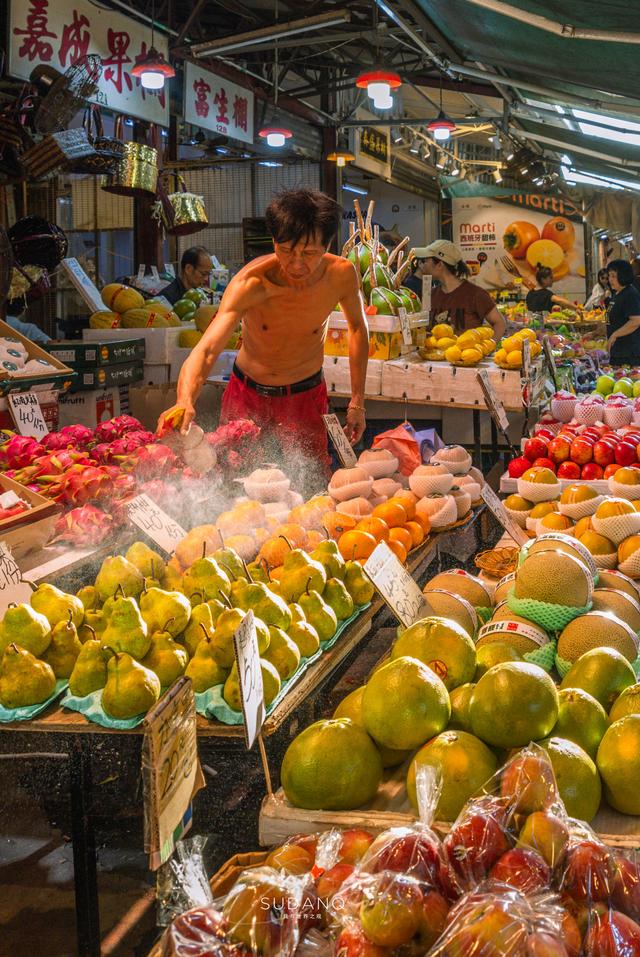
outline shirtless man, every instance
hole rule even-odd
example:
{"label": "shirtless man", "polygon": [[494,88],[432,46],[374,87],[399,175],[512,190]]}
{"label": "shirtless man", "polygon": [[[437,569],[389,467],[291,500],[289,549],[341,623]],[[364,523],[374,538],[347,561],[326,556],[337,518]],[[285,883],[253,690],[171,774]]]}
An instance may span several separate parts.
{"label": "shirtless man", "polygon": [[242,345],[222,402],[221,424],[240,418],[250,418],[285,449],[300,449],[324,465],[328,464],[327,437],[322,417],[328,410],[327,392],[322,372],[324,345],[330,314],[339,302],[348,326],[351,393],[344,431],[352,444],[359,440],[365,429],[364,387],[368,356],[368,329],[355,268],[350,262],[327,251],[339,223],[340,208],[329,196],[311,189],[299,189],[281,193],[267,208],[266,223],[274,243],[274,253],[251,261],[233,278],[225,292],[216,317],[183,366],[178,382],[176,406],[164,413],[158,424],[161,432],[165,418],[178,409],[185,409],[180,431],[185,435],[195,415],[194,405],[212,367],[236,326],[242,321]]}

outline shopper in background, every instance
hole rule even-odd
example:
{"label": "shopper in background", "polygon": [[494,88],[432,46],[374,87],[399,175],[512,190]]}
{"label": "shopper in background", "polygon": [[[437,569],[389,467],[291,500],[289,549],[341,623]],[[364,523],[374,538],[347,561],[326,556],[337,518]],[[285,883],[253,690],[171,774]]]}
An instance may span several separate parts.
{"label": "shopper in background", "polygon": [[50,337],[34,323],[24,321],[22,317],[25,311],[25,304],[23,299],[13,299],[6,302],[6,322],[11,328],[38,345],[44,346],[51,341]]}
{"label": "shopper in background", "polygon": [[640,294],[634,285],[634,274],[632,266],[628,261],[621,259],[610,261],[607,266],[608,279],[613,293],[607,311],[607,323],[608,347],[611,365],[640,365]]}
{"label": "shopper in background", "polygon": [[422,276],[426,274],[425,267],[425,258],[420,254],[424,251],[421,249],[415,249],[413,258],[411,262],[412,273],[403,281],[403,285],[411,290],[421,299],[423,290]]}
{"label": "shopper in background", "polygon": [[640,291],[640,258],[637,257],[631,260],[631,265],[633,270],[634,276],[634,285],[637,290]]}
{"label": "shopper in background", "polygon": [[597,281],[594,285],[591,293],[584,306],[585,310],[601,307],[605,308],[611,295],[611,291],[608,280],[607,268],[606,267],[599,270],[597,276]]}
{"label": "shopper in background", "polygon": [[209,285],[210,274],[212,269],[211,256],[203,246],[195,246],[186,250],[182,255],[180,273],[171,283],[162,289],[160,294],[173,305],[182,298],[187,290]]}
{"label": "shopper in background", "polygon": [[548,267],[539,266],[536,272],[536,288],[528,292],[526,298],[526,308],[531,312],[550,312],[554,305],[558,305],[564,308],[574,308],[574,304],[565,298],[557,295],[552,292],[553,278],[553,271]]}
{"label": "shopper in background", "polygon": [[432,291],[431,319],[433,324],[446,322],[453,326],[457,335],[468,329],[478,327],[484,322],[493,327],[493,339],[499,341],[505,333],[506,324],[494,301],[488,293],[467,279],[468,269],[461,250],[454,243],[440,239],[417,251],[424,256],[424,272],[438,282],[439,286]]}

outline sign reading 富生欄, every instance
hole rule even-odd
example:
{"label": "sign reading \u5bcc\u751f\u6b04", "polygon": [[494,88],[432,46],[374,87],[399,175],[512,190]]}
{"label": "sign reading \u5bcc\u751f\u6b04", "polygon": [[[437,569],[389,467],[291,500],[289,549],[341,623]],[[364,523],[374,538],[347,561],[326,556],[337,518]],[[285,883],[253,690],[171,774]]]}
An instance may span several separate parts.
{"label": "sign reading \u5bcc\u751f\u6b04", "polygon": [[254,138],[254,93],[249,90],[191,62],[185,64],[184,87],[184,117],[187,122],[243,142],[252,143]]}

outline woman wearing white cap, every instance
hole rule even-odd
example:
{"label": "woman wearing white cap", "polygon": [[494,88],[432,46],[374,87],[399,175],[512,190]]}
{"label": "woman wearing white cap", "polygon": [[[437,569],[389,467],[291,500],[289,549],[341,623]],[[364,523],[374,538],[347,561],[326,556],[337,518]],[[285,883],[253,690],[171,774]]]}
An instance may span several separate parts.
{"label": "woman wearing white cap", "polygon": [[414,254],[416,258],[425,259],[424,272],[438,281],[439,285],[432,293],[431,319],[433,324],[445,322],[453,326],[457,335],[468,329],[478,327],[484,322],[493,327],[493,338],[498,342],[505,333],[505,320],[496,307],[495,303],[487,292],[467,279],[468,269],[460,249],[454,243],[440,239],[423,248],[416,249]]}

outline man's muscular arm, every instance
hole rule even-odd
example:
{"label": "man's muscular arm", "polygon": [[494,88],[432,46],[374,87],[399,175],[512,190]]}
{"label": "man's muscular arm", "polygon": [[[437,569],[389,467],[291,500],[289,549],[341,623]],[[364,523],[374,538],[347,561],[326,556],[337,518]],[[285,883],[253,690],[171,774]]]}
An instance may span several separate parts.
{"label": "man's muscular arm", "polygon": [[172,414],[179,410],[184,410],[180,428],[181,434],[186,434],[195,416],[195,402],[215,362],[246,311],[262,299],[262,284],[258,278],[237,276],[231,281],[224,294],[218,312],[199,342],[194,348],[182,367],[178,381],[176,405],[162,414],[158,423],[158,431],[161,435],[165,428],[165,420],[171,422]]}
{"label": "man's muscular arm", "polygon": [[351,383],[351,398],[347,412],[345,432],[351,444],[355,444],[362,436],[366,423],[364,407],[365,382],[369,351],[369,332],[355,267],[349,263],[349,268],[341,267],[344,271],[343,292],[340,299],[340,305],[348,325],[349,335],[349,359]]}

